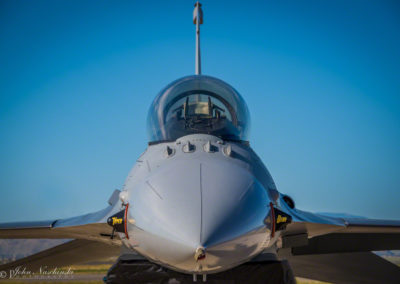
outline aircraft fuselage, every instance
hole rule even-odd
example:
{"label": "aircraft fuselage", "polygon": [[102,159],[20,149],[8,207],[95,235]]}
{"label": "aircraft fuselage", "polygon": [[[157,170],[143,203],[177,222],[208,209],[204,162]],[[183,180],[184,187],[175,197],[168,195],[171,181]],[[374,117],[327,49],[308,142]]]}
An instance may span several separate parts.
{"label": "aircraft fuselage", "polygon": [[158,143],[150,146],[139,158],[126,180],[123,191],[125,202],[129,204],[127,228],[129,239],[121,233],[124,244],[154,262],[177,271],[188,273],[212,273],[226,270],[247,261],[275,242],[276,237],[271,239],[270,229],[264,222],[270,210],[270,202],[276,200],[279,194],[271,177],[263,163],[248,145],[238,142],[225,141],[215,136],[203,134],[194,134],[182,137],[173,142]]}

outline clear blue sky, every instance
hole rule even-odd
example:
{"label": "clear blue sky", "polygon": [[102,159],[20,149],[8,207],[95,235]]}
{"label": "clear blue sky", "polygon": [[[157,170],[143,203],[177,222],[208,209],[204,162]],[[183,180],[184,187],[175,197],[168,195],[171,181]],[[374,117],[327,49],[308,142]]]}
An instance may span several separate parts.
{"label": "clear blue sky", "polygon": [[[203,73],[221,78],[235,87],[247,101],[252,117],[251,144],[270,170],[280,191],[291,195],[300,209],[323,212],[345,212],[370,217],[400,219],[400,5],[398,1],[217,1],[203,0],[204,24],[202,28],[202,55]],[[113,189],[122,187],[125,178],[136,159],[147,146],[146,127],[146,113],[151,102],[160,89],[176,78],[194,73],[194,26],[192,22],[193,1],[84,1],[80,0],[36,1],[1,0],[0,9],[0,221],[47,219],[68,217],[102,209]]]}

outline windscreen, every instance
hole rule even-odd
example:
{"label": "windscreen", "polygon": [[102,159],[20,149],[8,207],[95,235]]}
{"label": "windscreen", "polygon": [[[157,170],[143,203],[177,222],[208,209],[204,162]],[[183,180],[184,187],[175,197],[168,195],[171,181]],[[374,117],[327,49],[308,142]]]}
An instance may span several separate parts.
{"label": "windscreen", "polygon": [[182,78],[168,85],[155,99],[151,106],[148,116],[148,129],[149,137],[151,142],[175,140],[186,135],[199,133],[215,135],[223,139],[234,140],[247,140],[249,125],[249,115],[247,107],[244,101],[236,90],[221,80],[212,77],[201,75],[195,75]]}

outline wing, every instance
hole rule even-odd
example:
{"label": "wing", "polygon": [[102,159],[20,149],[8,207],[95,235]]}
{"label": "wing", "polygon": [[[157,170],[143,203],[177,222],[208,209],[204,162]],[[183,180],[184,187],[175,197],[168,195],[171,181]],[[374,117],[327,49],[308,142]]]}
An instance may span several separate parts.
{"label": "wing", "polygon": [[292,221],[282,233],[282,240],[281,247],[278,251],[278,257],[288,259],[296,276],[337,283],[397,283],[400,278],[400,268],[395,265],[372,253],[371,251],[400,249],[400,221],[370,219],[345,215],[340,216],[312,213],[292,208],[281,198],[280,203],[283,211],[292,217]]}
{"label": "wing", "polygon": [[43,251],[13,262],[1,265],[0,267],[0,271],[8,271],[13,268],[21,266],[31,271],[38,271],[41,267],[48,270],[57,267],[57,268],[91,261],[96,261],[105,260],[119,255],[120,251],[120,247],[118,246],[101,242],[85,240],[73,240]]}
{"label": "wing", "polygon": [[328,216],[324,214],[313,213],[291,208],[281,198],[281,204],[285,212],[292,216],[292,223],[288,225],[282,236],[282,247],[288,247],[292,248],[292,253],[296,255],[305,254],[314,254],[344,252],[355,252],[379,250],[391,250],[400,249],[400,221],[367,219],[367,218],[343,216]]}
{"label": "wing", "polygon": [[45,239],[81,239],[104,242],[109,243],[120,244],[120,240],[116,238],[112,239],[110,238],[112,229],[107,223],[107,218],[120,210],[120,203],[118,203],[118,190],[115,190],[109,201],[110,205],[102,210],[84,215],[65,219],[58,219],[45,221],[23,222],[0,223],[0,238],[5,239],[30,239],[34,238]]}

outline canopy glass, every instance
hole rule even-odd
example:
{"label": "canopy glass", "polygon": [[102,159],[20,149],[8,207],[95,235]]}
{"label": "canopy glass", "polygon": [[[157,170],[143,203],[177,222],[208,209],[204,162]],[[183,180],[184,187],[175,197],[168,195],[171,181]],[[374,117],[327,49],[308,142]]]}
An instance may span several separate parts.
{"label": "canopy glass", "polygon": [[153,102],[150,108],[147,121],[149,138],[151,142],[168,141],[174,140],[186,135],[200,133],[214,135],[226,140],[243,140],[247,142],[250,123],[249,113],[246,104],[238,92],[229,85],[221,80],[209,76],[199,75],[185,77],[177,80],[170,84],[160,92]]}

